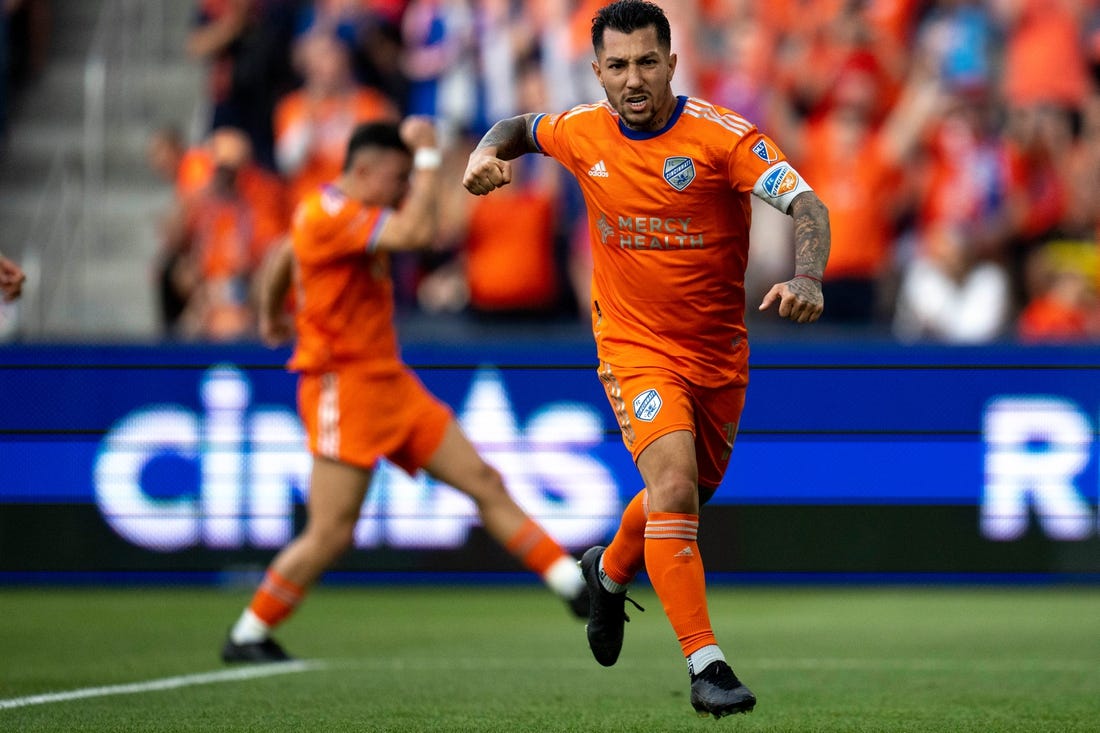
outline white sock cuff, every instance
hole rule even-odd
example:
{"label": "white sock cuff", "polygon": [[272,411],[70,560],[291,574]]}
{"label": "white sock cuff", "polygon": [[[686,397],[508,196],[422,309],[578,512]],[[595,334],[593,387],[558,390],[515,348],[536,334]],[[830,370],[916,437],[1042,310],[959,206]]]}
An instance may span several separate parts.
{"label": "white sock cuff", "polygon": [[719,646],[713,644],[705,646],[689,655],[687,659],[688,670],[690,675],[694,675],[699,673],[706,669],[709,665],[716,661],[727,661]]}
{"label": "white sock cuff", "polygon": [[600,559],[598,576],[603,587],[610,592],[615,593],[622,593],[626,592],[628,588],[628,584],[622,584],[613,580],[605,573],[603,561],[603,556],[601,555]]}
{"label": "white sock cuff", "polygon": [[230,632],[230,637],[234,644],[258,643],[267,638],[270,630],[268,625],[261,620],[251,609],[246,608]]}
{"label": "white sock cuff", "polygon": [[561,597],[568,599],[575,598],[581,591],[584,586],[585,582],[575,559],[568,556],[563,556],[553,563],[543,575],[544,581],[548,587]]}

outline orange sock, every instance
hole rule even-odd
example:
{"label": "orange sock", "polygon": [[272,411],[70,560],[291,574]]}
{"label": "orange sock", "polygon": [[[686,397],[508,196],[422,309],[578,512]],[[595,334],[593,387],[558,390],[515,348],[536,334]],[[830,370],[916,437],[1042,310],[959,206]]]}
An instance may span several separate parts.
{"label": "orange sock", "polygon": [[650,512],[645,530],[645,562],[650,580],[681,645],[685,657],[704,646],[717,643],[710,622],[706,602],[704,569],[697,542],[699,515],[665,512]]}
{"label": "orange sock", "polygon": [[505,544],[505,548],[525,566],[532,571],[541,576],[545,576],[552,566],[560,559],[567,556],[563,548],[532,518],[528,519]]}
{"label": "orange sock", "polygon": [[645,530],[648,512],[648,496],[645,488],[635,495],[624,510],[616,535],[603,554],[602,561],[605,574],[614,582],[624,585],[629,584],[645,565]]}
{"label": "orange sock", "polygon": [[273,570],[269,569],[254,596],[249,607],[252,612],[270,628],[276,626],[290,615],[296,608],[304,596],[304,589],[284,578]]}

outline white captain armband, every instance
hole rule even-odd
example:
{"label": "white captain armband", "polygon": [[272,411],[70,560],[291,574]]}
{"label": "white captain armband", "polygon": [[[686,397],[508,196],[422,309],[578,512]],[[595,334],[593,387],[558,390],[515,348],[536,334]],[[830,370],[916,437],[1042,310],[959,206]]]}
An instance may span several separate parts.
{"label": "white captain armband", "polygon": [[753,193],[781,212],[787,213],[793,199],[801,193],[813,190],[788,162],[781,162],[774,165],[764,172],[756,182],[753,189]]}
{"label": "white captain armband", "polygon": [[415,152],[413,158],[413,167],[417,170],[437,170],[442,165],[442,152],[437,148],[418,148]]}

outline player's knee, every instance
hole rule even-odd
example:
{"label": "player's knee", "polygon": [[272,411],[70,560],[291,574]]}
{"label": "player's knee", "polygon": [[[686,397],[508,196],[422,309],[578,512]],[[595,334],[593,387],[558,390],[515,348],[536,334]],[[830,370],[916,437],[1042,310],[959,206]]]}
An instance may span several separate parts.
{"label": "player's knee", "polygon": [[310,534],[314,550],[325,562],[331,562],[346,553],[352,546],[354,539],[355,522],[338,522],[329,524],[324,527],[315,526]]}
{"label": "player's knee", "polygon": [[472,498],[482,504],[495,502],[508,497],[507,489],[502,474],[496,469],[483,461],[475,470],[471,478],[471,485],[476,487],[471,493]]}
{"label": "player's knee", "polygon": [[674,479],[647,486],[647,490],[649,494],[649,511],[685,513],[697,513],[700,505],[699,489],[694,482],[684,479]]}

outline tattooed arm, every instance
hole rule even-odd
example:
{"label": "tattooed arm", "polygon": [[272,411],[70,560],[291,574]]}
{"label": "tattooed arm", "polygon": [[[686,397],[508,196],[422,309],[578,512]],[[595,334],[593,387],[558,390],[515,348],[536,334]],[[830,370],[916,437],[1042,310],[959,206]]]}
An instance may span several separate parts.
{"label": "tattooed arm", "polygon": [[510,161],[526,153],[538,152],[538,148],[534,141],[532,125],[536,115],[531,113],[505,119],[498,122],[486,133],[470,156],[463,180],[463,184],[467,190],[476,195],[484,195],[511,182],[512,174]]}
{"label": "tattooed arm", "polygon": [[780,316],[799,323],[810,323],[820,319],[824,306],[821,284],[829,253],[831,240],[827,207],[813,191],[807,191],[798,195],[791,204],[789,212],[794,221],[795,251],[795,277],[788,281],[774,285],[765,296],[759,308],[762,312],[778,299]]}

